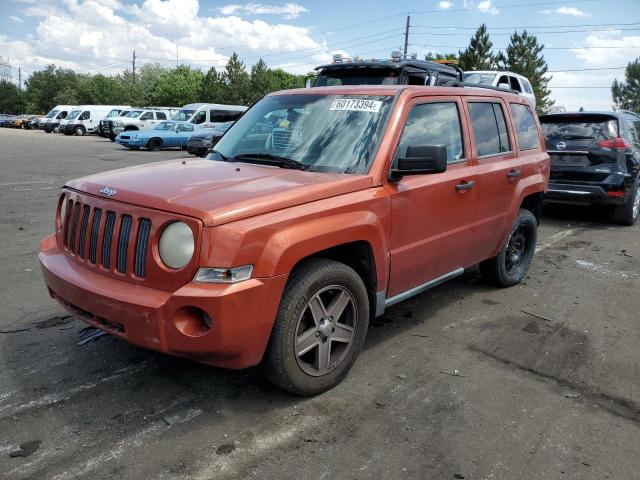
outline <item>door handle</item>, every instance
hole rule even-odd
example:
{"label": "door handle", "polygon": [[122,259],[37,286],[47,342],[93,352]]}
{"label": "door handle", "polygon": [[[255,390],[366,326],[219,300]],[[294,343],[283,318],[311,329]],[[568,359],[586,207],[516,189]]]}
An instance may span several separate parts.
{"label": "door handle", "polygon": [[455,189],[458,191],[464,191],[472,189],[475,185],[475,181],[464,181],[456,185]]}
{"label": "door handle", "polygon": [[511,170],[506,174],[509,179],[514,179],[520,177],[522,173],[520,170]]}

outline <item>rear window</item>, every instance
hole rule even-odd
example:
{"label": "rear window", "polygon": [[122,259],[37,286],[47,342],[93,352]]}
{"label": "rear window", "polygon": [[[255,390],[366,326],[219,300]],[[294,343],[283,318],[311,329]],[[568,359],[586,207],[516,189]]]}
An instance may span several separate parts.
{"label": "rear window", "polygon": [[538,132],[534,118],[532,113],[528,106],[520,104],[511,103],[510,106],[516,129],[520,150],[528,150],[538,148],[540,144]]}
{"label": "rear window", "polygon": [[617,119],[606,116],[582,115],[571,115],[569,116],[543,116],[540,118],[542,130],[546,141],[555,140],[591,140],[600,141],[618,137],[618,123]]}

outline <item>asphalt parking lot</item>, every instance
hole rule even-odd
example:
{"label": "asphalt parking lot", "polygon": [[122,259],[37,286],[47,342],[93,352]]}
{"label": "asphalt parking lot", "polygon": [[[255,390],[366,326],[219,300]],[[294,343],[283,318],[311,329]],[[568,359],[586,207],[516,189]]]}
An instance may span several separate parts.
{"label": "asphalt parking lot", "polygon": [[337,479],[629,479],[640,478],[640,228],[609,225],[602,212],[567,207],[548,209],[539,231],[538,251],[526,282],[511,289],[494,289],[474,271],[392,308],[371,327],[364,350],[345,382],[330,392],[308,400],[291,396],[266,383],[255,371],[225,371],[139,349],[107,335],[83,347],[76,346],[85,324],[70,317],[48,297],[36,260],[40,239],[51,232],[58,189],[66,179],[96,172],[189,155],[179,152],[130,152],[99,137],[69,137],[41,132],[1,129],[0,134],[0,244],[0,306],[0,479],[224,479],[228,478]]}

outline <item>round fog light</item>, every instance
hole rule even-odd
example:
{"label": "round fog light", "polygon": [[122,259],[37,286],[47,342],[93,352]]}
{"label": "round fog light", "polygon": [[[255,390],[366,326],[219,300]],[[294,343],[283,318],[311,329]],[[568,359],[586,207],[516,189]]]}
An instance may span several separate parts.
{"label": "round fog light", "polygon": [[212,319],[206,312],[196,307],[181,307],[174,315],[174,323],[177,329],[183,334],[190,337],[198,337],[207,333],[212,328]]}

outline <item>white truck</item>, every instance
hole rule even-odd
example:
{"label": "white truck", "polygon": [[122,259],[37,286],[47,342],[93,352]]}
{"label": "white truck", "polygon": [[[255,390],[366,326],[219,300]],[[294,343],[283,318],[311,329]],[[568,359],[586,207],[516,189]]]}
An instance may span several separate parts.
{"label": "white truck", "polygon": [[60,122],[59,131],[67,135],[76,135],[81,136],[87,133],[94,133],[98,129],[100,120],[104,118],[110,113],[114,111],[118,112],[128,107],[125,106],[104,105],[80,105],[70,112],[68,116]]}
{"label": "white truck", "polygon": [[198,125],[202,128],[212,128],[227,122],[236,121],[249,107],[237,105],[230,105],[203,103],[195,103],[184,105],[173,118],[173,120],[190,122]]}
{"label": "white truck", "polygon": [[72,105],[56,105],[53,109],[49,111],[44,120],[40,124],[42,129],[47,133],[58,132],[59,125],[62,120],[65,119],[72,110],[76,109],[76,107]]}
{"label": "white truck", "polygon": [[172,107],[149,107],[145,108],[132,108],[127,115],[113,119],[111,123],[111,128],[110,139],[114,142],[117,135],[123,131],[141,130],[154,127],[160,122],[172,119],[172,116],[178,112],[178,108]]}

